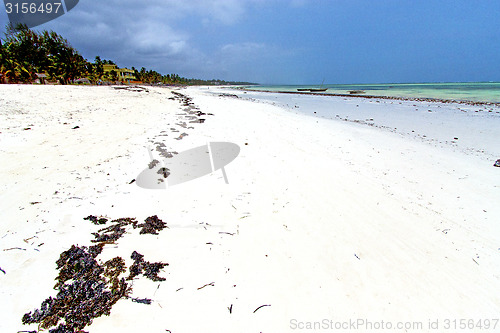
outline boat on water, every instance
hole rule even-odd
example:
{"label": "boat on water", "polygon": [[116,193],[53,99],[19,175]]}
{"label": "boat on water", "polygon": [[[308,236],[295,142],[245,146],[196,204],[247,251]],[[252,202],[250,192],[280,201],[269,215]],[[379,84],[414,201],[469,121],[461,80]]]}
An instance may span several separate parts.
{"label": "boat on water", "polygon": [[302,92],[308,91],[309,92],[323,92],[327,90],[329,88],[322,88],[324,81],[323,79],[323,81],[319,88],[297,88],[297,91]]}
{"label": "boat on water", "polygon": [[327,90],[329,88],[298,88],[297,91],[302,92],[308,91],[309,92],[323,92]]}
{"label": "boat on water", "polygon": [[358,94],[362,94],[367,93],[363,90],[353,90],[349,91],[349,94],[354,95]]}

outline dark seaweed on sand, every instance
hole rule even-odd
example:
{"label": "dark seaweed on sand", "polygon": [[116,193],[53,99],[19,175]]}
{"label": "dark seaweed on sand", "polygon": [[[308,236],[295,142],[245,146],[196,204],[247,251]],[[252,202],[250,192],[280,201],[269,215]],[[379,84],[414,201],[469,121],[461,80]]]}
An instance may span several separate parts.
{"label": "dark seaweed on sand", "polygon": [[135,277],[142,274],[148,278],[153,281],[163,281],[166,279],[158,276],[161,269],[162,269],[169,264],[160,262],[151,263],[144,260],[144,256],[135,251],[130,255],[134,262],[129,269],[130,273],[126,280],[131,280]]}
{"label": "dark seaweed on sand", "polygon": [[[56,297],[50,297],[42,302],[40,308],[25,314],[22,319],[22,324],[38,324],[38,331],[48,329],[50,333],[84,333],[83,328],[92,324],[94,318],[110,314],[111,308],[119,299],[129,298],[132,288],[121,275],[126,272],[127,267],[123,258],[116,257],[103,263],[97,259],[106,244],[113,243],[125,233],[125,227],[131,224],[135,228],[142,227],[141,233],[155,233],[167,226],[156,215],[147,218],[144,223],[137,225],[137,221],[133,218],[122,218],[111,221],[113,224],[94,233],[95,239],[91,241],[98,244],[89,247],[72,245],[70,249],[61,253],[56,263],[59,272],[54,289],[58,291]],[[144,260],[144,256],[134,251],[131,256],[135,263],[130,268],[129,280],[141,274],[154,281],[163,281],[166,279],[158,276],[160,270],[169,264],[159,262],[153,263]],[[96,224],[106,223],[109,219],[95,217],[91,215],[84,219]],[[134,303],[151,304],[151,300],[147,298],[131,298]]]}
{"label": "dark seaweed on sand", "polygon": [[116,224],[109,227],[102,229],[97,232],[91,233],[93,234],[95,238],[92,242],[96,243],[100,242],[109,243],[109,244],[113,243],[121,237],[125,232],[125,228],[124,228],[117,224]]}
{"label": "dark seaweed on sand", "polygon": [[152,169],[161,162],[157,161],[159,160],[154,159],[148,164],[148,168],[151,169]]}
{"label": "dark seaweed on sand", "polygon": [[85,218],[84,219],[84,220],[88,220],[92,222],[94,224],[98,225],[107,224],[105,223],[109,220],[105,218],[97,218],[96,216],[90,215]]}
{"label": "dark seaweed on sand", "polygon": [[94,258],[95,258],[101,253],[103,249],[105,244],[103,243],[98,243],[100,244],[94,245],[89,247],[89,254]]}
{"label": "dark seaweed on sand", "polygon": [[[170,174],[170,170],[168,168],[162,167],[163,168],[159,168],[159,171],[158,169],[157,174],[162,175],[163,177],[163,178],[167,178]],[[162,179],[160,180],[163,181]]]}
{"label": "dark seaweed on sand", "polygon": [[138,224],[138,222],[133,218],[124,218],[116,219],[111,221],[113,224],[105,228],[100,229],[96,232],[92,233],[95,238],[92,242],[97,243],[101,243],[112,244],[124,235],[126,231],[125,226],[132,225],[134,229],[138,227],[142,228],[139,234],[158,234],[158,232],[167,227],[165,222],[164,222],[155,215],[146,218],[145,223]]}
{"label": "dark seaweed on sand", "polygon": [[139,224],[137,226],[142,228],[140,232],[140,234],[159,234],[157,233],[165,228],[168,228],[165,222],[164,222],[155,215],[147,218],[146,217],[145,223]]}
{"label": "dark seaweed on sand", "polygon": [[58,326],[48,331],[52,333],[61,332],[75,332],[80,331],[86,326],[91,324],[94,318],[109,314],[112,306],[122,297],[127,297],[131,290],[124,278],[119,279],[118,275],[126,271],[123,259],[119,257],[110,260],[101,265],[89,251],[87,247],[80,247],[73,245],[69,250],[62,252],[56,266],[60,270],[55,288],[58,292],[56,298],[50,297],[43,301],[40,308],[26,314],[22,318],[23,324],[39,323],[39,329],[45,329]]}
{"label": "dark seaweed on sand", "polygon": [[140,303],[142,304],[146,304],[150,305],[152,301],[151,299],[145,298],[131,298],[132,302]]}
{"label": "dark seaweed on sand", "polygon": [[131,224],[136,228],[137,222],[134,218],[121,218],[110,221],[114,224],[105,228],[101,229],[97,232],[92,233],[95,238],[92,242],[97,243],[102,243],[111,244],[123,236],[126,232],[125,227]]}

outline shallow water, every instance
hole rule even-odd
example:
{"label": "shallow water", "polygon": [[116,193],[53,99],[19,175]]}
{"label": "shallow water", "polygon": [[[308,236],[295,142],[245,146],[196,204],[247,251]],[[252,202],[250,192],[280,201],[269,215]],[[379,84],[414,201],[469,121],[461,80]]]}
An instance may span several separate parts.
{"label": "shallow water", "polygon": [[[325,94],[339,94],[348,95],[355,91],[362,91],[362,93],[357,93],[354,95],[363,96],[380,96],[410,98],[427,98],[449,100],[479,102],[483,102],[500,103],[500,82],[481,82],[477,83],[418,83],[396,84],[347,84],[323,85],[322,88],[327,88],[326,92],[319,92]],[[296,92],[300,88],[318,88],[321,86],[317,86],[275,85],[277,86],[256,86],[246,87],[250,90],[279,91]]]}
{"label": "shallow water", "polygon": [[[423,141],[433,145],[446,147],[482,157],[492,164],[500,155],[498,143],[495,139],[500,125],[500,105],[470,105],[454,103],[444,103],[429,101],[396,100],[379,98],[359,98],[347,96],[343,97],[329,95],[319,96],[315,94],[291,94],[271,92],[264,92],[224,88],[226,92],[244,99],[262,103],[268,103],[285,109],[293,113],[299,113],[332,120],[338,120],[362,126],[377,128],[416,140]],[[220,91],[213,91],[214,94],[220,94]]]}

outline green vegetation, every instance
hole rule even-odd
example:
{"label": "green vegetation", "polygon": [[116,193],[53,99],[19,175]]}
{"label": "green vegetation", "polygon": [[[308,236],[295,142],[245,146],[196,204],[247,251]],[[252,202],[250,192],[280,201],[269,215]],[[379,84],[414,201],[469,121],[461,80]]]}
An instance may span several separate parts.
{"label": "green vegetation", "polygon": [[45,73],[50,80],[56,80],[63,84],[66,84],[81,76],[86,72],[86,68],[87,62],[77,51],[72,48],[66,40],[54,32],[45,31],[41,33],[35,32],[22,25],[16,28],[8,26],[5,34],[5,38],[0,47],[0,74],[2,74],[2,81],[6,81],[16,83],[24,83],[31,82],[38,78],[37,73]]}
{"label": "green vegetation", "polygon": [[[116,65],[112,60],[102,60],[98,55],[92,63],[85,59],[63,37],[52,31],[35,32],[24,25],[13,26],[7,25],[4,40],[0,39],[0,83],[29,83],[39,80],[41,84],[46,81],[67,84],[78,82],[88,82],[92,84],[97,84],[103,82],[109,82],[113,83],[122,80],[115,69],[105,70],[103,65]],[[177,74],[171,74],[163,75],[153,70],[148,70],[143,67],[139,70],[133,67],[131,68],[136,81],[148,84],[204,85],[245,84],[251,84],[246,82],[230,82],[219,80],[211,80],[189,79],[181,77]]]}

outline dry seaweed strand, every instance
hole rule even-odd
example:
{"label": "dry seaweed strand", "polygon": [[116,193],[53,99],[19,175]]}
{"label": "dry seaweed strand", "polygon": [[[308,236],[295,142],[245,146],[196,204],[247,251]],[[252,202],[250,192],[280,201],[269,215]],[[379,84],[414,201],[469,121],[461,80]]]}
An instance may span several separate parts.
{"label": "dry seaweed strand", "polygon": [[211,282],[211,283],[206,284],[196,289],[199,290],[200,290],[208,286],[214,286],[215,282]]}
{"label": "dry seaweed strand", "polygon": [[125,227],[132,224],[135,229],[137,226],[137,222],[134,218],[130,218],[121,218],[110,221],[115,224],[113,224],[105,228],[98,230],[98,232],[92,233],[95,238],[92,242],[97,243],[113,244],[113,243],[124,235],[126,231]]}
{"label": "dry seaweed strand", "polygon": [[270,304],[265,304],[263,305],[262,305],[256,308],[253,312],[254,313],[260,309],[264,307],[271,306]]}
{"label": "dry seaweed strand", "polygon": [[152,300],[148,298],[131,298],[132,302],[140,303],[145,304],[151,305],[149,304],[151,304]]}

